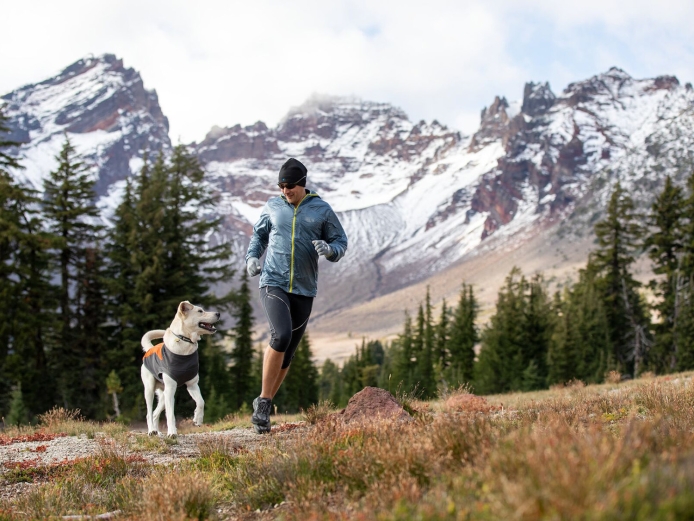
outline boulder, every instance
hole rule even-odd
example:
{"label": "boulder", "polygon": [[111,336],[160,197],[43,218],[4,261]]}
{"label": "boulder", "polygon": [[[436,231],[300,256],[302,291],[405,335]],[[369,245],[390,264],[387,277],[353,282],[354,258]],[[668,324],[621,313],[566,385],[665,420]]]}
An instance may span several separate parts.
{"label": "boulder", "polygon": [[346,408],[340,413],[342,418],[345,423],[370,421],[379,419],[400,420],[408,421],[412,419],[409,413],[403,409],[403,408],[388,391],[374,387],[366,387],[356,394],[350,399]]}

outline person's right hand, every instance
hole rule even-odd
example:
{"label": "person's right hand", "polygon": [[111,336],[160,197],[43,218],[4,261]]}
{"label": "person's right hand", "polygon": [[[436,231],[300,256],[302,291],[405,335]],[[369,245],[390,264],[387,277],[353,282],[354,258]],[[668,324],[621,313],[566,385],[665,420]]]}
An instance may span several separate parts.
{"label": "person's right hand", "polygon": [[261,269],[260,262],[258,258],[250,257],[247,262],[247,272],[250,277],[256,276],[260,273]]}

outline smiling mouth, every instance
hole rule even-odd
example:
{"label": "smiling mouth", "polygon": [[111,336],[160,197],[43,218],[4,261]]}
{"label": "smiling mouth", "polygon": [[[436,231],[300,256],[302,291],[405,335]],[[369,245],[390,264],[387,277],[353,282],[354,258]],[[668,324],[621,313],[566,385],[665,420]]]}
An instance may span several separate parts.
{"label": "smiling mouth", "polygon": [[199,322],[198,325],[199,328],[209,331],[213,333],[216,332],[216,328],[211,324],[206,322]]}

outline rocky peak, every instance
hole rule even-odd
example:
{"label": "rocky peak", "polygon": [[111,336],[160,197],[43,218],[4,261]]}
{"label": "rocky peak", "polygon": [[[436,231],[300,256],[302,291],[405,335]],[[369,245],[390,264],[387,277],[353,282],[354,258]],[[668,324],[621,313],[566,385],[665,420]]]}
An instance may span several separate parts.
{"label": "rocky peak", "polygon": [[357,98],[314,95],[301,105],[290,110],[277,129],[278,137],[285,141],[300,141],[308,138],[329,139],[335,138],[339,132],[354,126],[365,126],[377,120],[404,121],[408,119],[404,112],[390,104],[364,101]]}
{"label": "rocky peak", "polygon": [[195,146],[198,156],[203,162],[222,161],[233,161],[246,158],[257,159],[267,159],[280,152],[277,142],[276,133],[268,128],[264,122],[259,121],[252,125],[243,127],[238,124],[232,127],[221,128],[214,125],[201,143]]}
{"label": "rocky peak", "polygon": [[536,83],[530,82],[525,84],[521,111],[525,114],[534,117],[546,113],[552,106],[556,100],[556,96],[552,91],[548,82],[542,83]]}
{"label": "rocky peak", "polygon": [[611,99],[620,97],[622,91],[632,86],[634,82],[633,78],[627,73],[621,69],[616,67],[612,67],[607,72],[596,75],[585,81],[570,83],[564,91],[562,96],[566,101],[569,106],[575,106],[582,103],[588,103],[601,96],[605,96]]}
{"label": "rocky peak", "polygon": [[473,135],[469,149],[471,151],[476,151],[492,142],[505,138],[508,132],[508,127],[510,119],[508,113],[509,105],[505,97],[496,96],[492,104],[488,107],[483,108],[481,112],[481,120],[479,130]]}
{"label": "rocky peak", "polygon": [[[18,151],[20,155],[34,156],[29,149],[45,145],[48,158],[54,156],[55,143],[63,140],[63,134],[67,132],[79,152],[84,154],[88,162],[95,165],[97,180],[96,189],[98,194],[104,194],[111,184],[131,174],[130,164],[133,157],[141,157],[145,151],[156,151],[170,147],[168,119],[163,115],[155,90],[146,90],[139,72],[123,66],[123,61],[112,54],[105,54],[97,57],[88,56],[73,63],[54,77],[36,84],[27,85],[3,96],[11,132],[10,138],[29,146]],[[50,163],[44,161],[37,169],[31,169],[35,176],[25,179],[37,188],[41,187],[43,179],[50,169]]]}

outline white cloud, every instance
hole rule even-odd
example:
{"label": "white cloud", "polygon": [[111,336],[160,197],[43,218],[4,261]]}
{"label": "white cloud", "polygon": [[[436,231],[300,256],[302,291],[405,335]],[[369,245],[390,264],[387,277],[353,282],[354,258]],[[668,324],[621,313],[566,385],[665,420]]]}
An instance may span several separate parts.
{"label": "white cloud", "polygon": [[13,3],[3,8],[3,18],[8,21],[0,37],[0,93],[49,77],[73,61],[89,53],[113,52],[141,73],[148,88],[156,88],[164,111],[170,119],[173,141],[200,140],[212,125],[249,124],[259,119],[275,125],[291,106],[300,104],[314,92],[347,95],[394,103],[407,111],[413,119],[435,119],[470,132],[476,127],[480,110],[498,94],[514,99],[521,97],[524,81],[551,80],[554,90],[561,90],[565,84],[618,65],[635,75],[678,74],[684,82],[694,77],[693,35],[686,25],[694,13],[694,3],[688,1],[634,2],[586,0],[573,6],[549,0],[526,0],[498,2],[436,0],[425,3],[412,1],[324,2],[316,0],[285,2],[271,0],[175,2],[126,0],[96,4],[82,0],[29,1]]}

